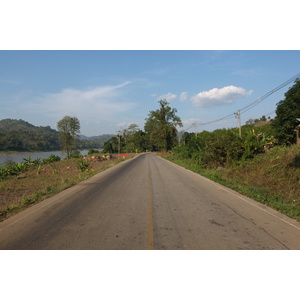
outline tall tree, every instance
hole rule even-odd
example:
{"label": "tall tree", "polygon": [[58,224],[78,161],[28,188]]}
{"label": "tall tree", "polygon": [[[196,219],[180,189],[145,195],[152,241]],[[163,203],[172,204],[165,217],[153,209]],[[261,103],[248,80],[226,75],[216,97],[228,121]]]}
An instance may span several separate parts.
{"label": "tall tree", "polygon": [[178,109],[171,108],[166,100],[159,100],[160,109],[154,111],[150,111],[146,120],[144,130],[149,136],[149,141],[153,151],[154,150],[164,151],[171,150],[178,143],[176,126],[182,127],[181,119],[176,114]]}
{"label": "tall tree", "polygon": [[295,127],[299,125],[299,121],[296,119],[300,119],[300,79],[297,79],[294,84],[285,94],[285,99],[280,101],[277,105],[276,113],[276,117],[272,123],[275,133],[275,137],[278,139],[279,143],[286,144],[290,144],[295,143],[296,139],[296,135],[294,131]]}
{"label": "tall tree", "polygon": [[67,158],[70,158],[73,150],[75,150],[76,146],[76,140],[78,139],[78,135],[80,132],[80,124],[79,120],[75,117],[66,116],[56,124],[59,132],[59,136],[63,151],[65,151],[67,155]]}
{"label": "tall tree", "polygon": [[125,142],[125,150],[129,152],[134,152],[136,148],[135,143],[135,134],[138,130],[138,125],[136,124],[130,124],[128,128],[124,130],[123,131],[123,138]]}

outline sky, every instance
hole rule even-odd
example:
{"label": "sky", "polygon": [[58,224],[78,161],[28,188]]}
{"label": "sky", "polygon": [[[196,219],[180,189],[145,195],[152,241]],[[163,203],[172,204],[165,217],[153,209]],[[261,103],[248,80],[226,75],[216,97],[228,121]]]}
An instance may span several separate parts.
{"label": "sky", "polygon": [[[81,134],[88,136],[104,134],[114,134],[121,129],[125,129],[131,124],[137,124],[143,131],[145,120],[150,112],[159,108],[159,100],[166,99],[172,108],[176,108],[184,126],[178,130],[186,130],[190,132],[236,127],[237,119],[233,117],[210,124],[205,124],[234,113],[255,101],[294,76],[300,73],[300,51],[296,50],[170,50],[58,50],[39,50],[18,51],[2,50],[0,54],[0,119],[22,119],[36,126],[49,126],[55,130],[58,121],[67,115],[78,117],[81,127]],[[246,112],[241,114],[242,125],[251,118],[259,118],[263,115],[274,117],[277,103],[284,98],[284,93],[294,84],[292,82]]]}

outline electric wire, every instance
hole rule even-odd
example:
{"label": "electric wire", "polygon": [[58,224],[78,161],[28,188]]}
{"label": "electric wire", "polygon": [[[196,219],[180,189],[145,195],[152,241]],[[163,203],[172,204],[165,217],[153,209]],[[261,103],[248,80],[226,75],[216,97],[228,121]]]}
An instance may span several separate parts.
{"label": "electric wire", "polygon": [[[244,107],[239,110],[241,114],[246,112],[254,107],[259,104],[267,98],[290,83],[294,81],[300,77],[300,73],[297,74],[288,80],[281,84],[253,102]],[[236,113],[232,113],[228,115],[212,121],[204,122],[194,122],[191,126],[184,130],[186,131],[190,129],[192,127],[196,125],[206,125],[215,123],[219,122],[223,120],[227,120],[236,117]],[[274,113],[273,111],[271,114]]]}

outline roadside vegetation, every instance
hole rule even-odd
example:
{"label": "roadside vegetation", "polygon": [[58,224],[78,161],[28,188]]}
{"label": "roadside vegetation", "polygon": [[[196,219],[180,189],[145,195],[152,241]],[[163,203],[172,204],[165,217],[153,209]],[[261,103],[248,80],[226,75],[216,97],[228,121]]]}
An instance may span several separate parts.
{"label": "roadside vegetation", "polygon": [[90,155],[83,157],[73,158],[62,160],[57,156],[50,156],[49,158],[42,160],[39,159],[33,160],[29,158],[22,163],[15,164],[9,161],[6,166],[0,168],[0,221],[44,199],[52,196],[69,187],[73,186],[79,182],[107,169],[127,159],[133,158],[136,154],[128,154],[122,159],[118,159],[117,155],[102,158],[103,154],[98,154]]}

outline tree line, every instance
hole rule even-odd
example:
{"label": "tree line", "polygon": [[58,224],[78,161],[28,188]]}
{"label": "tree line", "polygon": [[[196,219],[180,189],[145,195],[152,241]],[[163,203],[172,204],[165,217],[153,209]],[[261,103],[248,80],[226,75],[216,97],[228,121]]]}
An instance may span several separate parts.
{"label": "tree line", "polygon": [[285,98],[277,104],[276,117],[272,120],[263,116],[258,119],[249,119],[242,128],[242,136],[240,136],[237,128],[223,129],[218,129],[212,132],[205,131],[198,133],[178,132],[177,128],[182,126],[181,118],[177,116],[177,109],[171,108],[166,100],[159,100],[159,109],[149,112],[144,126],[144,130],[139,129],[137,124],[132,124],[126,129],[120,131],[118,135],[113,137],[104,144],[104,151],[112,153],[122,152],[147,151],[171,151],[173,153],[185,158],[193,158],[204,167],[214,167],[223,166],[227,163],[234,161],[243,160],[254,157],[255,155],[266,151],[272,147],[278,145],[290,145],[296,143],[296,135],[295,130],[299,129],[299,138],[300,136],[300,81],[298,78],[294,84],[285,94]]}
{"label": "tree line", "polygon": [[[124,152],[170,151],[182,157],[196,159],[203,167],[222,166],[229,162],[250,158],[257,154],[265,151],[275,145],[290,145],[296,143],[296,133],[300,134],[300,82],[298,78],[294,84],[285,94],[285,98],[278,103],[274,120],[267,120],[264,116],[259,119],[250,119],[242,129],[243,135],[239,136],[238,129],[234,128],[228,129],[219,129],[212,132],[205,131],[198,133],[178,132],[177,128],[182,126],[181,118],[177,114],[177,108],[171,108],[167,100],[160,100],[158,109],[149,112],[145,121],[144,130],[140,129],[137,124],[132,124],[126,129],[122,130],[115,136],[104,142],[103,152],[113,153]],[[93,148],[97,145],[89,144],[89,140],[79,141],[80,123],[76,117],[66,116],[57,123],[58,132],[48,127],[36,127],[22,120],[17,121],[8,119],[0,121],[0,150],[33,151],[57,150],[62,148],[67,153],[67,157],[71,157],[72,153],[83,145],[87,148]]]}
{"label": "tree line", "polygon": [[114,153],[123,152],[132,152],[139,151],[137,152],[156,151],[169,151],[178,145],[177,126],[182,127],[181,118],[177,114],[177,108],[171,108],[166,100],[160,100],[158,109],[149,112],[148,116],[145,121],[144,130],[139,129],[138,124],[132,124],[126,129],[119,131],[118,135],[111,138],[111,139],[104,143],[104,152]]}
{"label": "tree line", "polygon": [[[44,127],[42,126],[35,126],[23,120],[4,119],[0,121],[0,151],[17,151],[21,152],[26,151],[53,151],[60,150],[62,146],[59,136],[59,131],[53,129],[49,126]],[[103,147],[103,143],[110,137],[105,135],[106,136],[102,136],[94,137],[91,139],[80,139],[78,136],[76,146],[79,149],[99,148]]]}
{"label": "tree line", "polygon": [[50,128],[50,126],[44,127],[37,127],[25,121],[21,120],[4,119],[0,121],[0,151],[47,151],[58,150],[60,146],[58,138],[58,132],[55,130]]}
{"label": "tree line", "polygon": [[267,119],[264,115],[259,119],[250,119],[242,128],[242,135],[240,136],[237,128],[225,129],[218,129],[212,132],[204,131],[198,134],[185,132],[182,137],[181,144],[173,148],[172,152],[182,158],[191,159],[204,168],[213,168],[222,167],[228,164],[252,158],[256,155],[268,151],[271,147],[283,145],[286,146],[297,143],[297,131],[299,136],[300,128],[300,81],[298,78],[292,87],[283,95],[286,97],[277,104],[276,115],[273,120]]}

